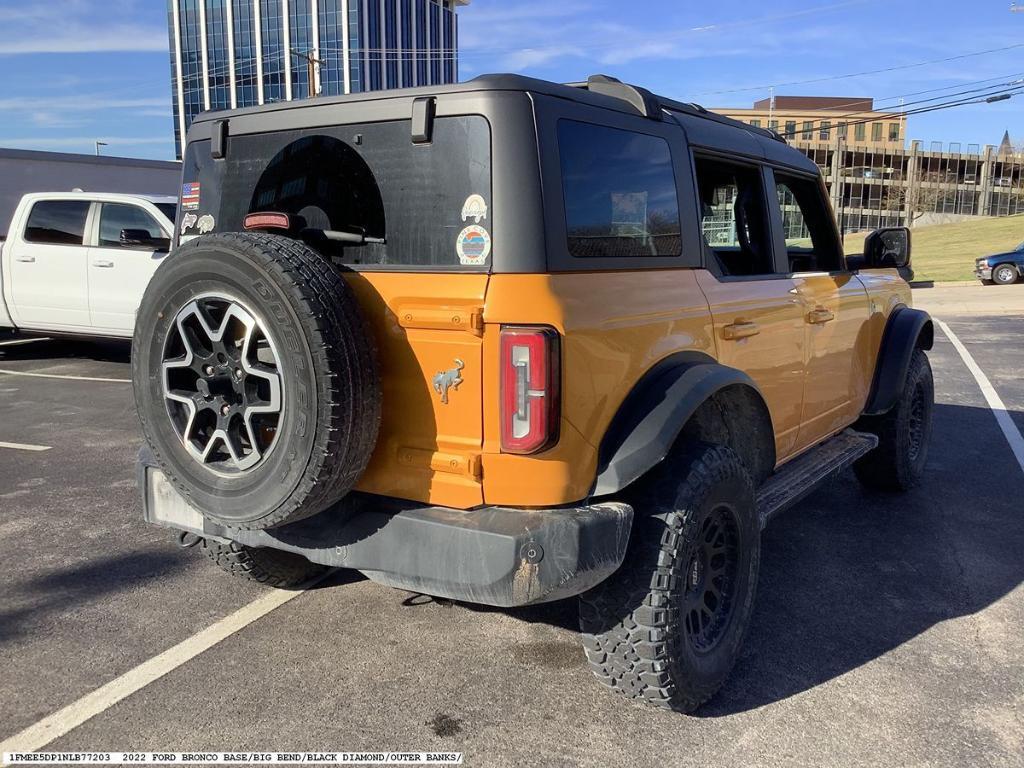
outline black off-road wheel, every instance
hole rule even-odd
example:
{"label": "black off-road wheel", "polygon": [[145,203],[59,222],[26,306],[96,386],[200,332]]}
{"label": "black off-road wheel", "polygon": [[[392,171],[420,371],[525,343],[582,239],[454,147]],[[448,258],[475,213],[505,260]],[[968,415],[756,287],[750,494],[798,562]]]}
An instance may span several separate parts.
{"label": "black off-road wheel", "polygon": [[727,447],[697,444],[670,458],[644,482],[633,500],[636,515],[625,562],[613,576],[580,598],[580,619],[583,642],[590,667],[602,684],[629,697],[680,712],[691,712],[716,693],[735,664],[751,615],[760,561],[760,532],[751,477],[739,457]]}
{"label": "black off-road wheel", "polygon": [[351,490],[366,467],[378,435],[381,394],[374,341],[350,287],[327,261],[303,243],[283,237],[256,233],[226,233],[200,237],[175,250],[156,271],[141,302],[133,344],[132,365],[137,411],[156,461],[176,489],[208,518],[232,529],[267,529],[314,515],[339,501]]}
{"label": "black off-road wheel", "polygon": [[212,562],[231,575],[279,588],[288,589],[297,587],[323,574],[329,569],[325,566],[316,564],[295,553],[267,548],[255,548],[233,542],[225,544],[204,539],[202,543],[202,549]]}
{"label": "black off-road wheel", "polygon": [[995,266],[992,270],[992,279],[995,284],[1002,285],[1007,285],[1015,283],[1019,276],[1018,270],[1014,265],[1005,263]]}
{"label": "black off-road wheel", "polygon": [[879,445],[854,464],[854,473],[864,486],[872,489],[890,491],[907,491],[919,483],[926,463],[931,432],[934,403],[934,386],[931,368],[924,350],[916,349],[913,353],[902,392],[893,408],[887,414],[862,418],[856,428],[878,435]]}

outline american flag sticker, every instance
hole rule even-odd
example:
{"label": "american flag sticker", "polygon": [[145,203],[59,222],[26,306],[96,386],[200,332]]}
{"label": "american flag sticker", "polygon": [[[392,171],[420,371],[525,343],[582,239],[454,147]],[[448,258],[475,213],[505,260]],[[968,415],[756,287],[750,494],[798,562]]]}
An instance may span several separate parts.
{"label": "american flag sticker", "polygon": [[193,182],[191,183],[185,183],[182,188],[181,205],[183,209],[198,209],[200,202],[200,182]]}

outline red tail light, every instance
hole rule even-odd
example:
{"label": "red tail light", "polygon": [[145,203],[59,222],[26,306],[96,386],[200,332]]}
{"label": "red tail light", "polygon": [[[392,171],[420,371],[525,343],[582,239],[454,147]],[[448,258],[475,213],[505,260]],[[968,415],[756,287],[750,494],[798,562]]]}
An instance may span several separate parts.
{"label": "red tail light", "polygon": [[505,326],[500,333],[501,399],[501,450],[506,453],[529,454],[545,449],[557,441],[559,419],[560,351],[559,336],[552,328]]}
{"label": "red tail light", "polygon": [[274,229],[280,229],[287,230],[291,228],[291,219],[288,213],[269,212],[248,213],[243,220],[243,227],[247,230]]}

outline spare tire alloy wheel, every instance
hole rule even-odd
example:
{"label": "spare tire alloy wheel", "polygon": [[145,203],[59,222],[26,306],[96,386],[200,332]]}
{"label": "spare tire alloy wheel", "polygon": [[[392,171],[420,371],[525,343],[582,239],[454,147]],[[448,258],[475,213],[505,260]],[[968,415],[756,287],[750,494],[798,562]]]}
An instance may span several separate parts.
{"label": "spare tire alloy wheel", "polygon": [[278,236],[253,233],[207,234],[179,247],[157,269],[140,304],[133,344],[132,365],[137,411],[155,461],[175,490],[207,518],[228,529],[263,530],[298,521],[332,507],[334,516],[348,513],[335,505],[357,484],[375,447],[380,421],[380,383],[374,336],[349,285],[324,258],[303,243]]}
{"label": "spare tire alloy wheel", "polygon": [[239,300],[224,296],[209,294],[192,300],[178,311],[164,346],[162,378],[168,413],[182,443],[194,459],[215,473],[245,472],[259,464],[275,445],[283,407],[283,386],[275,344],[255,314]]}

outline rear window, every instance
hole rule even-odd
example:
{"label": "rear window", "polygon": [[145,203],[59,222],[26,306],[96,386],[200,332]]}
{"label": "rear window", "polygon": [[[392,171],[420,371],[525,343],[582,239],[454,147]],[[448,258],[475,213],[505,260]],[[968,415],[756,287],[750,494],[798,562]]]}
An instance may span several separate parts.
{"label": "rear window", "polygon": [[86,220],[90,206],[90,201],[49,200],[36,202],[31,209],[26,227],[24,238],[28,242],[44,244],[69,245],[82,245]]}
{"label": "rear window", "polygon": [[[247,213],[264,211],[287,212],[324,251],[344,264],[375,266],[416,266],[426,268],[484,269],[490,264],[492,223],[490,127],[482,116],[437,117],[430,144],[412,144],[409,120],[231,137],[227,159],[212,160],[208,141],[195,142],[187,148],[178,230],[183,239],[209,231],[239,231]],[[325,231],[362,235],[373,242],[355,246],[315,235]]]}
{"label": "rear window", "polygon": [[679,205],[670,149],[666,140],[655,136],[563,119],[558,122],[558,138],[569,253],[577,258],[675,256],[681,253]]}
{"label": "rear window", "polygon": [[167,217],[169,221],[173,222],[176,220],[177,210],[177,204],[173,203],[155,203],[155,206]]}

